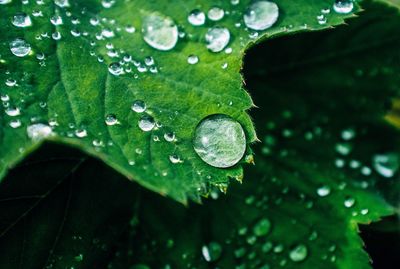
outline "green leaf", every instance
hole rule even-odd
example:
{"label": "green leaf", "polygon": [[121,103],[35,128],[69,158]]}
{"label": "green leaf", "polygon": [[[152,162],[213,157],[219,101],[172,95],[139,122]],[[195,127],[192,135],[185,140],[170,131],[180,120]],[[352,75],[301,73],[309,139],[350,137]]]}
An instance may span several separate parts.
{"label": "green leaf", "polygon": [[1,184],[0,199],[0,246],[2,250],[0,254],[0,267],[5,269],[20,268],[105,268],[109,258],[113,251],[111,247],[128,225],[129,220],[136,209],[137,187],[121,177],[98,161],[88,158],[79,152],[68,150],[62,147],[50,145],[46,145],[16,168],[11,171]]}
{"label": "green leaf", "polygon": [[[242,186],[235,185],[226,197],[214,192],[215,201],[206,201],[203,206],[194,205],[187,209],[181,208],[160,198],[154,202],[155,197],[148,195],[138,217],[139,221],[134,243],[121,244],[119,254],[111,264],[110,268],[124,268],[124,264],[145,264],[152,268],[267,268],[371,268],[369,257],[363,250],[363,243],[358,235],[358,223],[367,224],[398,211],[399,183],[398,179],[399,171],[397,165],[389,165],[395,174],[389,177],[376,162],[376,155],[399,156],[399,132],[384,120],[388,100],[399,95],[399,51],[400,39],[397,34],[400,17],[397,10],[367,2],[363,7],[366,11],[361,17],[333,31],[292,36],[273,40],[249,52],[247,66],[247,84],[259,107],[253,114],[262,142],[256,149],[257,165],[245,172],[248,178]],[[136,255],[127,255],[128,250],[136,250]],[[203,247],[209,247],[204,256]]]}
{"label": "green leaf", "polygon": [[[199,201],[199,196],[209,184],[219,185],[227,183],[228,177],[242,179],[241,163],[227,169],[219,169],[206,164],[194,152],[192,144],[193,133],[201,120],[212,114],[225,114],[240,122],[243,127],[249,144],[255,141],[255,132],[250,118],[246,112],[253,104],[249,96],[243,88],[240,72],[244,50],[253,42],[257,41],[256,35],[265,38],[301,31],[322,29],[343,23],[345,18],[355,16],[351,14],[321,13],[332,6],[332,0],[295,1],[283,0],[278,2],[280,13],[277,23],[267,30],[259,33],[250,31],[244,27],[243,15],[251,1],[243,1],[235,6],[228,1],[93,1],[49,1],[23,3],[16,1],[0,5],[2,33],[0,40],[0,92],[4,105],[4,112],[0,115],[1,129],[0,169],[2,176],[10,168],[39,146],[44,139],[74,146],[100,159],[129,178],[152,190],[182,202],[190,198]],[[176,23],[183,34],[171,51],[158,51],[143,41],[142,24],[149,16],[168,17]],[[208,29],[216,25],[226,27],[232,33],[228,46],[232,51],[213,53],[207,50],[204,36]],[[195,9],[208,10],[213,6],[218,6],[226,12],[222,21],[214,22],[208,19],[204,26],[194,27],[187,22],[188,14]],[[137,125],[143,114],[151,116],[159,125],[150,132],[144,132]],[[10,50],[10,42],[22,43],[21,55],[27,47],[21,38],[28,43],[32,51],[24,57],[16,57]],[[17,27],[12,24],[13,17],[22,13],[29,15],[32,25],[28,27]],[[136,113],[130,109],[134,100],[143,100],[147,107],[146,113]],[[164,141],[163,134],[173,132],[177,140],[171,143]],[[190,55],[199,56],[199,63],[191,65],[187,62]],[[118,64],[123,61],[123,74],[116,76],[107,71],[111,67],[113,73],[119,73]],[[169,160],[171,155],[177,155],[182,162],[173,165]],[[111,126],[105,125],[107,117]]]}

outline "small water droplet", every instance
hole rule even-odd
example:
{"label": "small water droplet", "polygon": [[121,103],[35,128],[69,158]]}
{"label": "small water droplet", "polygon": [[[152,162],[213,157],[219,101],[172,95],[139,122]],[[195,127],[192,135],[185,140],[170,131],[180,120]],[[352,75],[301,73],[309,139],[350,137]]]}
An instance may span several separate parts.
{"label": "small water droplet", "polygon": [[244,15],[244,21],[246,26],[251,29],[256,30],[264,30],[270,28],[277,21],[279,14],[279,10],[278,6],[274,2],[266,1],[258,1],[251,4]]}
{"label": "small water droplet", "polygon": [[347,197],[344,202],[344,206],[347,208],[352,208],[350,207],[354,206],[355,202],[355,199],[351,197]]}
{"label": "small water droplet", "polygon": [[215,167],[224,168],[231,167],[240,161],[245,153],[246,147],[246,141],[245,134],[241,125],[236,121],[227,115],[217,114],[208,117],[202,120],[196,128],[193,142],[195,151],[200,157],[204,161],[208,164]]}
{"label": "small water droplet", "polygon": [[170,50],[174,48],[178,40],[178,28],[172,19],[159,13],[155,12],[147,16],[143,19],[142,28],[143,37],[146,43],[152,47],[158,50],[166,51]]}
{"label": "small water droplet", "polygon": [[268,234],[271,228],[271,223],[267,218],[263,218],[257,222],[253,228],[253,232],[256,236],[261,237],[259,236],[264,236]]}
{"label": "small water droplet", "polygon": [[289,253],[289,257],[292,261],[296,262],[300,262],[304,260],[305,260],[308,254],[308,249],[305,245],[301,244],[298,245],[291,249]]}
{"label": "small water droplet", "polygon": [[152,130],[155,126],[155,122],[153,118],[154,117],[152,117],[148,115],[144,115],[139,121],[138,124],[139,128],[143,131],[147,132]]}
{"label": "small water droplet", "polygon": [[31,52],[31,48],[30,44],[25,41],[25,40],[20,38],[16,38],[16,39],[10,42],[10,49],[13,54],[18,57],[23,57],[27,55]]}
{"label": "small water droplet", "polygon": [[58,6],[62,8],[64,7],[68,7],[70,6],[69,1],[70,0],[54,0],[54,3]]}
{"label": "small water droplet", "polygon": [[221,20],[224,16],[224,10],[219,7],[213,7],[208,11],[207,15],[209,19],[213,21],[217,21]]}
{"label": "small water droplet", "polygon": [[317,193],[320,197],[324,197],[329,195],[331,191],[330,187],[325,185],[317,189]]}
{"label": "small water droplet", "polygon": [[134,101],[131,107],[132,111],[136,112],[137,113],[141,113],[145,111],[147,107],[144,101],[140,100],[135,100],[137,101]]}
{"label": "small water droplet", "polygon": [[211,262],[215,261],[219,259],[222,253],[222,247],[216,242],[211,242],[207,245],[204,245],[201,250],[204,258],[207,262]]}
{"label": "small water droplet", "polygon": [[21,13],[14,15],[12,20],[12,24],[17,27],[28,27],[32,25],[32,22],[29,16],[25,13]]}
{"label": "small water droplet", "polygon": [[196,64],[200,61],[199,60],[198,56],[194,55],[189,55],[187,61],[188,63],[194,65],[192,64]]}
{"label": "small water droplet", "polygon": [[164,138],[167,142],[171,142],[175,141],[176,138],[175,133],[171,132],[168,132],[164,134]]}
{"label": "small water droplet", "polygon": [[207,42],[207,47],[210,51],[215,52],[219,52],[223,50],[228,44],[230,40],[230,33],[228,29],[223,27],[217,27],[219,26],[208,29],[208,30],[205,36],[206,44]]}
{"label": "small water droplet", "polygon": [[333,8],[336,13],[343,14],[347,14],[353,11],[354,5],[353,0],[335,0],[335,2],[333,6]]}
{"label": "small water droplet", "polygon": [[200,26],[204,24],[206,18],[204,12],[203,12],[198,9],[194,9],[196,10],[192,10],[188,16],[188,21],[191,25],[196,26]]}
{"label": "small water droplet", "polygon": [[119,123],[116,116],[113,114],[108,114],[105,118],[105,122],[108,126],[112,126],[117,124]]}
{"label": "small water droplet", "polygon": [[170,154],[169,159],[171,162],[171,163],[175,164],[183,162],[182,161],[178,155],[174,154],[172,155],[171,156]]}
{"label": "small water droplet", "polygon": [[123,74],[123,69],[119,63],[115,62],[116,63],[111,63],[108,68],[109,72],[113,75],[118,76],[122,74]]}
{"label": "small water droplet", "polygon": [[374,156],[373,159],[373,166],[376,171],[382,176],[388,178],[389,178],[393,177],[398,170],[400,165],[399,162],[399,157],[397,154],[393,153],[389,153],[385,154],[379,154]]}

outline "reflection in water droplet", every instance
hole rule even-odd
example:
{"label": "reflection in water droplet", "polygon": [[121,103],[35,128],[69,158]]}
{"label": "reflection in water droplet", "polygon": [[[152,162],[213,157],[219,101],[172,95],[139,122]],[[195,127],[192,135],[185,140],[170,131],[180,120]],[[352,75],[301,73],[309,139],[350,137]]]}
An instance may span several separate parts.
{"label": "reflection in water droplet", "polygon": [[28,27],[32,25],[32,22],[29,16],[25,13],[21,13],[14,15],[12,20],[12,24],[17,27]]}
{"label": "reflection in water droplet", "polygon": [[31,48],[30,44],[25,41],[25,40],[20,38],[16,38],[16,39],[10,42],[10,49],[13,54],[18,57],[23,57],[29,54],[31,50]]}
{"label": "reflection in water droplet", "polygon": [[195,26],[199,26],[204,24],[206,18],[204,12],[201,11],[197,9],[193,10],[192,10],[188,16],[188,21],[191,25]]}
{"label": "reflection in water droplet", "polygon": [[289,253],[289,257],[292,261],[296,262],[300,262],[307,258],[308,252],[308,250],[306,246],[302,244],[299,245],[295,246]]}
{"label": "reflection in water droplet", "polygon": [[221,255],[222,251],[222,247],[216,242],[211,242],[207,245],[204,245],[201,250],[204,258],[207,262],[212,262],[218,260]]}
{"label": "reflection in water droplet", "polygon": [[195,131],[193,143],[195,151],[200,157],[204,161],[208,164],[215,167],[224,168],[230,167],[238,163],[245,153],[246,147],[246,141],[245,134],[242,127],[238,122],[226,115],[218,114],[217,115],[213,115],[206,118],[198,125]]}
{"label": "reflection in water droplet", "polygon": [[146,43],[152,47],[158,50],[166,51],[170,50],[174,48],[178,40],[178,28],[172,19],[159,13],[155,12],[147,16],[143,19],[142,28],[143,37]]}
{"label": "reflection in water droplet", "polygon": [[273,2],[267,1],[258,1],[251,4],[244,15],[244,21],[246,26],[251,29],[256,30],[264,30],[269,28],[277,21],[279,14],[279,9],[277,5]]}
{"label": "reflection in water droplet", "polygon": [[207,34],[206,32],[205,38],[207,45],[207,47],[210,51],[215,52],[219,52],[223,50],[228,44],[230,40],[230,33],[228,29],[227,28],[219,27],[214,27],[209,29],[208,28]]}

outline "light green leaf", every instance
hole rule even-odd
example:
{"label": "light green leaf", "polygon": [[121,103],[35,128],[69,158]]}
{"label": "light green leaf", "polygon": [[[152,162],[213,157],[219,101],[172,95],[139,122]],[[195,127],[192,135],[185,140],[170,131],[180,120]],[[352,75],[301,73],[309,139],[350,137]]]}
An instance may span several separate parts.
{"label": "light green leaf", "polygon": [[[2,34],[0,38],[0,89],[4,110],[0,117],[1,126],[0,169],[2,174],[39,146],[44,139],[75,146],[100,159],[129,178],[152,190],[183,202],[189,197],[197,201],[208,185],[226,185],[229,177],[242,179],[241,163],[227,169],[215,168],[203,162],[193,150],[192,139],[196,127],[201,120],[212,114],[225,114],[240,122],[244,129],[248,145],[256,139],[251,119],[246,112],[253,104],[249,96],[243,88],[240,72],[244,50],[258,37],[267,38],[292,32],[322,29],[343,23],[344,18],[355,16],[351,14],[338,14],[332,11],[332,0],[295,1],[285,0],[277,1],[279,8],[279,20],[269,29],[258,33],[245,28],[243,18],[250,1],[242,1],[238,4],[233,4],[229,1],[99,1],[89,0],[75,1],[57,0],[39,2],[3,1],[0,6]],[[169,24],[173,21],[179,27],[180,37],[174,47],[174,29],[160,41],[166,42],[157,46],[171,51],[161,51],[154,48],[154,40],[145,42],[142,30],[145,21],[156,18]],[[209,28],[219,25],[228,29],[231,37],[226,52],[213,53],[206,49],[205,35]],[[226,11],[221,21],[213,22],[208,18],[204,26],[189,25],[187,18],[192,10],[197,9],[208,12],[214,5]],[[151,132],[144,132],[137,125],[144,114],[151,116],[158,125]],[[130,109],[135,99],[144,101],[147,108],[144,113],[136,113]],[[175,134],[176,141],[166,142],[162,136],[171,132]],[[187,62],[190,55],[199,57],[199,63],[191,65]],[[31,24],[26,20],[25,15],[29,16]],[[175,160],[176,164],[171,163],[170,156]]]}

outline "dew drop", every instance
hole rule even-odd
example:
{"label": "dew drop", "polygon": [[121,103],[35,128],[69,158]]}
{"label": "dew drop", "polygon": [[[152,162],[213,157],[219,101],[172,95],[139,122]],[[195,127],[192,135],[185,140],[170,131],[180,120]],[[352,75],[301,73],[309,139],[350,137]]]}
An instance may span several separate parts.
{"label": "dew drop", "polygon": [[317,193],[320,197],[324,197],[329,195],[331,191],[330,187],[325,185],[317,189]]}
{"label": "dew drop", "polygon": [[140,100],[135,100],[137,101],[134,101],[131,107],[132,111],[136,112],[137,113],[141,113],[145,111],[147,107],[144,101]]}
{"label": "dew drop", "polygon": [[170,162],[174,164],[181,163],[182,161],[178,155],[174,154],[172,155],[170,155],[169,158]]}
{"label": "dew drop", "polygon": [[351,13],[354,7],[353,0],[336,0],[333,6],[333,8],[336,13],[342,14],[346,14]]}
{"label": "dew drop", "polygon": [[306,259],[306,258],[308,254],[308,250],[306,246],[302,244],[295,246],[289,253],[289,257],[292,261],[296,262],[300,262]]}
{"label": "dew drop", "polygon": [[50,136],[51,134],[52,136],[52,129],[50,126],[40,123],[36,123],[38,124],[33,124],[27,127],[27,136],[33,140],[40,140]]}
{"label": "dew drop", "polygon": [[205,38],[207,45],[207,47],[210,51],[215,52],[219,52],[223,50],[228,44],[230,40],[230,33],[228,29],[227,28],[219,27],[214,27],[209,29],[208,28],[207,34],[206,32]]}
{"label": "dew drop", "polygon": [[10,121],[9,125],[11,126],[9,127],[15,128],[13,129],[20,127],[22,123],[21,122],[19,119],[15,119],[15,120]]}
{"label": "dew drop", "polygon": [[0,0],[0,5],[3,5],[8,4],[12,2],[12,0]]}
{"label": "dew drop", "polygon": [[29,54],[31,50],[31,48],[30,44],[25,41],[24,39],[18,38],[10,42],[10,49],[13,54],[18,57],[23,57]]}
{"label": "dew drop", "polygon": [[166,51],[170,50],[174,48],[178,40],[178,28],[172,19],[159,13],[155,12],[145,17],[142,24],[142,30],[144,41],[149,45],[157,50]]}
{"label": "dew drop", "polygon": [[194,55],[189,55],[187,61],[188,63],[193,65],[199,62],[199,60],[198,56]]}
{"label": "dew drop", "polygon": [[171,132],[168,132],[164,134],[164,138],[167,142],[171,142],[175,141],[176,137],[175,133]]}
{"label": "dew drop", "polygon": [[344,202],[344,206],[347,208],[352,208],[350,207],[354,206],[355,202],[355,199],[351,197],[347,197]]}
{"label": "dew drop", "polygon": [[207,15],[209,19],[213,21],[217,21],[221,20],[224,16],[224,10],[218,7],[213,7],[208,11]]}
{"label": "dew drop", "polygon": [[256,30],[264,30],[270,28],[277,21],[279,14],[279,10],[278,6],[274,2],[266,1],[258,1],[251,4],[244,15],[244,21],[246,26],[251,29]]}
{"label": "dew drop", "polygon": [[119,63],[115,62],[116,63],[111,63],[108,68],[109,72],[113,75],[118,76],[122,74],[123,73],[123,69]]}
{"label": "dew drop", "polygon": [[246,141],[245,134],[241,125],[229,116],[220,114],[216,114],[203,119],[196,128],[193,143],[195,151],[203,161],[212,166],[220,168],[225,168],[230,167],[238,163],[245,153],[246,147]]}
{"label": "dew drop", "polygon": [[20,109],[17,107],[8,107],[5,109],[5,113],[9,116],[12,117],[19,116],[21,113]]}
{"label": "dew drop", "polygon": [[222,247],[216,242],[211,242],[207,245],[204,245],[201,250],[204,258],[207,262],[211,262],[215,261],[219,259],[222,253]]}
{"label": "dew drop", "polygon": [[153,118],[154,117],[152,117],[148,115],[144,115],[139,121],[138,124],[139,128],[143,131],[147,132],[152,130],[155,126],[155,122]]}
{"label": "dew drop", "polygon": [[113,114],[108,114],[105,118],[105,122],[108,126],[112,126],[117,124],[119,123],[116,116]]}
{"label": "dew drop", "polygon": [[200,26],[204,24],[206,19],[204,12],[203,12],[198,9],[194,9],[196,10],[192,10],[188,16],[188,18],[187,18],[189,23],[194,26]]}
{"label": "dew drop", "polygon": [[376,171],[382,176],[388,178],[389,178],[393,177],[398,170],[400,165],[399,162],[399,156],[393,153],[389,153],[387,154],[379,154],[374,156],[373,159],[373,166]]}
{"label": "dew drop", "polygon": [[271,228],[271,223],[267,218],[263,218],[257,222],[253,228],[253,231],[254,235],[258,236],[258,237],[267,235],[269,232]]}
{"label": "dew drop", "polygon": [[28,27],[32,25],[32,22],[29,16],[25,13],[21,13],[14,15],[12,20],[12,24],[17,27]]}
{"label": "dew drop", "polygon": [[70,0],[54,0],[54,3],[58,6],[62,8],[64,7],[68,7],[70,6],[69,1]]}

